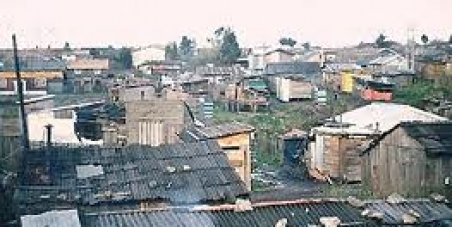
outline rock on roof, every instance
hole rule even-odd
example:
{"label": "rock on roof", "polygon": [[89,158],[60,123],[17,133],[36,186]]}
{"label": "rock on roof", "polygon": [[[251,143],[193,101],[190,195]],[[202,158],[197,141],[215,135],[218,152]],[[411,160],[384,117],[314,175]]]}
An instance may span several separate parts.
{"label": "rock on roof", "polygon": [[[195,143],[165,145],[157,147],[143,146],[134,146],[117,148],[99,147],[79,147],[75,148],[61,147],[44,148],[31,151],[25,154],[24,176],[18,191],[18,201],[26,208],[42,203],[57,204],[61,202],[80,205],[94,205],[100,203],[109,203],[130,201],[155,200],[161,200],[174,204],[187,204],[214,201],[228,200],[248,193],[244,184],[229,163],[227,157],[216,142],[210,141],[203,141]],[[94,168],[99,165],[103,168]]]}
{"label": "rock on roof", "polygon": [[367,211],[368,215],[372,215],[372,213],[380,213],[380,217],[382,218],[383,224],[388,225],[398,225],[411,224],[406,221],[413,221],[415,222],[412,224],[429,223],[436,221],[447,220],[452,220],[452,210],[445,205],[447,204],[434,202],[427,200],[406,200],[401,202],[395,203],[391,203],[387,201],[381,200],[377,201],[367,202],[365,208]]}
{"label": "rock on roof", "polygon": [[320,74],[321,72],[321,68],[319,63],[317,62],[304,62],[298,61],[300,62],[289,62],[269,63],[267,64],[265,70],[265,74],[268,75],[294,74],[311,75],[316,74]]}
{"label": "rock on roof", "polygon": [[187,210],[134,211],[118,213],[89,214],[82,217],[83,226],[89,227],[100,226],[119,226],[142,227],[146,226],[155,227],[180,226],[231,227],[246,227],[279,226],[275,223],[282,222],[287,222],[287,226],[303,226],[316,225],[320,226],[320,218],[325,217],[336,217],[341,220],[341,224],[349,226],[374,226],[373,223],[361,216],[359,211],[346,202],[322,200],[299,200],[301,201],[284,202],[252,205],[252,209],[238,211],[236,206],[209,208],[199,210],[195,209]]}
{"label": "rock on roof", "polygon": [[187,138],[188,141],[192,140],[211,139],[219,138],[237,134],[242,133],[247,133],[252,132],[256,129],[252,126],[244,123],[236,122],[229,122],[231,123],[226,123],[215,125],[200,127],[195,126],[186,128],[182,134],[188,134],[187,136],[192,138]]}

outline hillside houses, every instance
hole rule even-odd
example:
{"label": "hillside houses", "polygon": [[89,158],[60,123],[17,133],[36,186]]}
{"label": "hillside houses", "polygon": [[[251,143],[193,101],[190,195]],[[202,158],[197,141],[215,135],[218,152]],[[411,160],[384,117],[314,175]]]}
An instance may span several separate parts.
{"label": "hillside houses", "polygon": [[265,79],[269,82],[270,91],[276,94],[276,96],[280,101],[287,102],[291,100],[310,99],[312,97],[315,84],[321,81],[321,71],[320,64],[316,62],[285,62],[283,63],[271,63],[266,66],[265,71]]}

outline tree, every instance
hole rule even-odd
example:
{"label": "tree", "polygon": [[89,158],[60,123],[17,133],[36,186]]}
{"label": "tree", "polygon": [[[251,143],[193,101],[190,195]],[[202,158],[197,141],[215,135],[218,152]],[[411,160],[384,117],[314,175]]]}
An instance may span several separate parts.
{"label": "tree", "polygon": [[309,42],[306,42],[302,44],[303,48],[307,50],[310,50],[311,46]]}
{"label": "tree", "polygon": [[64,50],[71,50],[70,44],[67,42],[65,42],[64,46]]}
{"label": "tree", "polygon": [[173,42],[166,45],[165,50],[165,59],[168,60],[177,60],[179,57],[178,49],[177,44],[176,42]]}
{"label": "tree", "polygon": [[194,50],[196,46],[195,40],[193,39],[188,38],[188,36],[182,36],[182,39],[179,46],[179,56],[185,59],[192,57],[194,53]]}
{"label": "tree", "polygon": [[118,61],[119,61],[124,69],[131,69],[133,66],[133,60],[131,50],[130,48],[122,47],[120,50],[119,57]]}
{"label": "tree", "polygon": [[387,42],[386,39],[387,38],[384,34],[380,34],[376,40],[375,42],[379,49],[380,48],[387,48],[389,44],[388,40]]}
{"label": "tree", "polygon": [[421,41],[425,44],[424,45],[428,43],[429,39],[427,35],[425,34],[424,33],[421,37]]}
{"label": "tree", "polygon": [[241,50],[237,40],[237,38],[234,31],[228,27],[229,28],[221,27],[215,31],[215,35],[220,42],[221,42],[219,46],[219,58],[222,63],[227,64],[232,64],[239,58],[241,54]]}
{"label": "tree", "polygon": [[284,37],[280,39],[279,42],[281,45],[286,46],[294,47],[296,45],[297,41],[289,37]]}

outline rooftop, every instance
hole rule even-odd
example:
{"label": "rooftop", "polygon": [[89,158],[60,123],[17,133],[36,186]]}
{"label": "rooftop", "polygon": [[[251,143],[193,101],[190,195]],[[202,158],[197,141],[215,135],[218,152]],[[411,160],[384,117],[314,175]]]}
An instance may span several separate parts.
{"label": "rooftop", "polygon": [[338,133],[343,132],[345,133],[350,132],[367,134],[371,134],[376,132],[383,133],[388,131],[397,125],[402,122],[412,122],[416,121],[425,122],[430,122],[447,121],[448,119],[422,110],[406,105],[394,103],[374,103],[337,115],[334,119],[338,122],[342,122],[342,124],[352,125],[348,127],[325,127],[325,126],[316,128],[317,131],[333,132]]}
{"label": "rooftop", "polygon": [[303,62],[299,61],[301,62],[287,62],[273,63],[269,63],[266,65],[265,72],[266,75],[293,74],[301,74],[305,75],[320,74],[321,70],[320,65],[318,62]]}
{"label": "rooftop", "polygon": [[187,210],[136,211],[124,212],[121,213],[89,214],[82,217],[83,226],[89,227],[94,226],[129,226],[136,227],[153,226],[157,227],[178,226],[232,227],[247,227],[280,226],[276,224],[287,222],[287,226],[299,226],[320,225],[320,218],[325,217],[336,217],[340,219],[342,224],[348,226],[374,226],[373,223],[361,216],[360,211],[356,209],[346,202],[324,199],[326,200],[303,200],[287,202],[278,202],[263,204],[255,204],[249,207],[244,207],[241,209],[235,205],[229,206],[209,207]]}
{"label": "rooftop", "polygon": [[387,132],[383,134],[378,138],[363,149],[365,153],[369,151],[374,147],[387,135],[396,129],[400,127],[406,132],[408,136],[417,141],[424,149],[427,154],[434,155],[452,155],[452,122],[404,122],[397,125],[393,128]]}
{"label": "rooftop", "polygon": [[200,67],[196,67],[195,72],[195,74],[203,76],[210,76],[214,75],[223,76],[230,76],[243,75],[244,73],[240,67],[230,66],[206,66],[202,66]]}
{"label": "rooftop", "polygon": [[68,64],[67,68],[73,70],[105,70],[109,69],[109,60],[107,59],[77,59],[79,60],[69,61]]}
{"label": "rooftop", "polygon": [[204,141],[203,142],[167,145],[155,147],[146,146],[112,147],[57,147],[36,149],[25,154],[24,176],[18,191],[18,201],[28,209],[33,206],[47,203],[51,205],[43,210],[51,208],[52,204],[65,203],[76,205],[93,205],[101,203],[117,203],[121,202],[149,200],[164,201],[173,204],[185,204],[229,200],[248,193],[244,184],[229,164],[226,156],[217,143],[212,141]]}
{"label": "rooftop", "polygon": [[184,134],[188,134],[192,140],[209,139],[213,139],[237,134],[242,133],[247,133],[252,132],[255,130],[253,126],[246,124],[238,122],[231,122],[229,123],[225,123],[217,125],[208,126],[200,127],[196,126],[190,127],[185,130]]}

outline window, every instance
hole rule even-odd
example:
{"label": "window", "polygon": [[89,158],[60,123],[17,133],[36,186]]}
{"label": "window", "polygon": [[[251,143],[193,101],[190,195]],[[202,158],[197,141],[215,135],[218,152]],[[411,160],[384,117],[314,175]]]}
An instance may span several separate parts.
{"label": "window", "polygon": [[5,89],[7,88],[8,83],[7,79],[1,78],[0,79],[0,88]]}
{"label": "window", "polygon": [[34,81],[34,87],[37,88],[46,88],[46,79],[44,78],[35,78]]}

